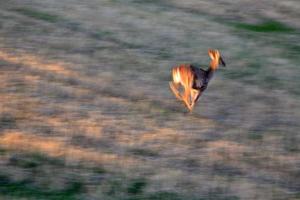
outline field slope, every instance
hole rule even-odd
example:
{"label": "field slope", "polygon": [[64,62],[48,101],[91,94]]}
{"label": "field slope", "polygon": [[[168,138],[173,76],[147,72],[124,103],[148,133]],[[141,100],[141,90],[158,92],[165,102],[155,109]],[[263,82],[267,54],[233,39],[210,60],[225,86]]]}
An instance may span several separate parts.
{"label": "field slope", "polygon": [[[281,1],[231,1],[161,0],[91,0],[87,1],[73,0],[13,0],[0,2],[0,199],[117,199],[154,200],[193,199],[197,200],[216,199],[228,200],[249,199],[265,200],[274,199],[290,199],[295,200],[300,198],[300,89],[299,47],[300,33],[299,14],[300,4],[297,0]],[[177,101],[168,88],[171,67],[180,63],[197,63],[205,68],[209,62],[207,48],[216,48],[220,50],[228,66],[219,70],[192,113],[188,113],[181,103]]]}

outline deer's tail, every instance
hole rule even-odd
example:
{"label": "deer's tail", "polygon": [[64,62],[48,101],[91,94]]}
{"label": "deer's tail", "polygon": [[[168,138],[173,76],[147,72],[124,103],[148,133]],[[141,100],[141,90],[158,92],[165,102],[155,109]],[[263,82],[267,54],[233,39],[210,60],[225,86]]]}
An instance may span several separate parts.
{"label": "deer's tail", "polygon": [[174,67],[172,70],[172,72],[173,82],[177,84],[181,82],[181,78],[180,67]]}

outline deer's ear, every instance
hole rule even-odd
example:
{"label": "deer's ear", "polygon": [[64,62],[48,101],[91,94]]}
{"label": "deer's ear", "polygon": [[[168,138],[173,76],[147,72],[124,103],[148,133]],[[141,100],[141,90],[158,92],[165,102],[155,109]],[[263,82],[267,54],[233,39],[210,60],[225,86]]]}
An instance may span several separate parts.
{"label": "deer's ear", "polygon": [[213,60],[215,59],[214,56],[214,50],[210,49],[209,48],[208,53],[209,57]]}
{"label": "deer's ear", "polygon": [[220,54],[218,50],[215,50],[215,58],[217,58],[217,60],[220,56]]}

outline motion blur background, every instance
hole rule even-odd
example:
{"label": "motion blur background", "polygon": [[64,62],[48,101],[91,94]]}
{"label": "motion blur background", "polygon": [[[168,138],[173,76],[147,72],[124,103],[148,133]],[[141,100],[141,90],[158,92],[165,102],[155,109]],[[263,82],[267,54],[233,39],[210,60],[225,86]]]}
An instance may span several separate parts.
{"label": "motion blur background", "polygon": [[[46,0],[0,0],[0,199],[39,199],[162,200],[188,200],[293,199],[300,199],[300,137],[299,133],[300,107],[300,44],[300,2],[296,0],[215,0]],[[170,91],[168,85],[171,67],[181,63],[197,63],[205,69],[210,61],[207,52],[208,48],[219,49],[228,67],[219,69],[193,112],[188,114],[182,103],[177,101]]]}

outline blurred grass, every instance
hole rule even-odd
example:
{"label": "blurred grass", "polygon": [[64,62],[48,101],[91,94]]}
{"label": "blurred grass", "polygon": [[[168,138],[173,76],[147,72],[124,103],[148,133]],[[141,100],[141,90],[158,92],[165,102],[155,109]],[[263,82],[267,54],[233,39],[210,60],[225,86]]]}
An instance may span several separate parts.
{"label": "blurred grass", "polygon": [[[149,195],[139,199],[143,200],[181,200],[185,199],[185,198],[174,192],[162,191],[161,192],[157,192],[152,194],[149,194]],[[132,200],[137,200],[140,198],[136,198],[134,199],[134,198]]]}
{"label": "blurred grass", "polygon": [[57,15],[51,14],[43,11],[37,10],[31,8],[27,8],[23,7],[25,8],[17,8],[13,10],[23,15],[34,18],[36,19],[45,21],[53,23],[57,22],[61,20],[61,17]]}
{"label": "blurred grass", "polygon": [[129,185],[127,189],[127,192],[130,194],[138,194],[142,193],[144,188],[146,187],[147,183],[145,179],[138,179],[136,180],[132,180],[132,181]]}
{"label": "blurred grass", "polygon": [[60,190],[47,190],[40,188],[37,187],[30,184],[30,180],[29,182],[25,180],[19,181],[14,181],[10,179],[5,175],[0,175],[0,195],[5,197],[8,198],[27,198],[41,200],[43,199],[48,200],[69,200],[78,199],[74,196],[82,191],[82,189],[83,185],[79,182],[75,182],[69,183],[69,184],[66,189]]}
{"label": "blurred grass", "polygon": [[[4,161],[8,156],[8,162],[0,165],[30,178],[19,180],[12,179],[14,172],[4,177],[4,186],[0,197],[27,199],[81,199],[85,194],[87,199],[124,200],[174,200],[178,199],[201,200],[237,200],[238,196],[255,192],[262,199],[268,199],[267,192],[272,197],[281,192],[286,197],[292,196],[289,190],[276,192],[278,188],[284,190],[288,187],[276,184],[279,178],[292,182],[283,176],[294,174],[295,163],[290,164],[284,172],[279,171],[284,162],[279,159],[275,175],[263,168],[265,161],[272,163],[273,145],[280,145],[276,149],[279,155],[295,156],[299,149],[297,137],[289,137],[285,131],[277,130],[280,139],[273,139],[264,133],[269,128],[276,129],[280,126],[289,129],[289,124],[277,125],[278,118],[293,118],[286,114],[290,108],[284,105],[268,105],[267,98],[274,98],[274,102],[279,101],[271,89],[290,90],[290,84],[274,73],[276,68],[265,60],[266,56],[289,58],[293,52],[294,57],[298,59],[299,46],[290,39],[290,34],[295,35],[297,31],[292,28],[274,20],[258,24],[238,23],[228,25],[198,11],[196,5],[193,9],[184,9],[163,1],[124,1],[114,0],[105,2],[103,9],[98,3],[86,2],[76,5],[53,2],[51,9],[57,9],[57,15],[45,11],[41,5],[34,5],[36,9],[25,7],[10,10],[21,14],[12,20],[8,18],[1,21],[4,33],[0,33],[4,41],[15,40],[14,33],[23,30],[23,26],[33,25],[37,29],[44,26],[45,31],[43,35],[37,35],[28,28],[16,46],[38,54],[40,50],[51,58],[56,57],[73,65],[68,69],[76,71],[79,76],[68,76],[61,78],[56,73],[43,71],[38,74],[40,79],[37,90],[26,90],[21,95],[33,96],[42,100],[47,109],[42,114],[45,118],[58,117],[60,123],[50,124],[28,120],[26,124],[8,112],[0,116],[0,128],[9,129],[19,128],[34,134],[43,134],[51,137],[58,136],[69,143],[74,134],[83,135],[72,145],[100,153],[108,150],[117,155],[131,157],[139,161],[137,165],[107,166],[101,163],[94,166],[88,162],[73,162],[71,157],[71,165],[62,159],[51,158],[41,154],[33,154],[12,153],[0,148],[0,154]],[[228,58],[229,66],[226,70],[219,70],[218,75],[227,79],[222,87],[213,89],[215,83],[219,81],[216,77],[211,90],[204,97],[199,110],[192,114],[185,114],[186,110],[172,97],[166,83],[170,78],[169,68],[176,62],[202,60],[201,54],[211,45],[221,49]],[[273,179],[264,185],[259,178],[253,176],[249,167],[260,170]],[[241,95],[245,95],[246,105],[235,96],[231,97],[232,88],[228,87],[232,82],[237,84]],[[33,108],[29,110],[20,110],[30,117],[40,115],[39,108]],[[261,55],[259,51],[263,46],[279,47]],[[232,148],[223,140],[227,138],[234,138],[233,143],[242,144]],[[76,96],[74,90],[85,88],[89,94]],[[50,187],[39,187],[39,181],[46,182],[53,177]],[[23,86],[15,83],[15,87],[9,87],[9,92],[17,92]],[[138,145],[126,145],[124,141],[118,143],[121,136]],[[267,113],[269,108],[275,108],[276,117],[269,117]],[[66,182],[68,186],[59,185],[55,190],[55,180]],[[114,81],[102,77],[102,72],[111,74]],[[143,134],[149,130],[154,133],[142,141]],[[228,127],[222,127],[221,120],[230,120]],[[24,25],[19,17],[25,17],[30,23]],[[16,103],[11,105],[11,110],[20,109]],[[240,129],[241,137],[234,136],[236,129]],[[292,101],[288,93],[282,100]],[[96,128],[88,125],[92,122],[99,124]],[[278,49],[285,51],[283,55],[276,54]],[[286,78],[296,85],[297,79]],[[9,21],[18,23],[14,26],[5,23]],[[210,140],[216,140],[215,144],[210,147]],[[61,5],[75,9],[61,9]],[[132,171],[122,174],[127,167]],[[78,176],[83,178],[78,181],[72,180]],[[281,113],[281,106],[288,109]],[[267,146],[262,150],[259,144]],[[259,91],[269,91],[262,95]],[[29,72],[21,71],[21,75]],[[256,46],[249,45],[252,41]]]}
{"label": "blurred grass", "polygon": [[0,116],[0,130],[3,129],[11,129],[16,128],[17,124],[17,120],[12,114],[8,113],[1,113]]}
{"label": "blurred grass", "polygon": [[[4,157],[0,158],[3,159],[8,158],[7,166],[11,169],[7,175],[4,171],[0,173],[0,198],[9,199],[25,199],[48,200],[65,200],[82,199],[78,197],[84,190],[84,183],[77,179],[75,175],[68,177],[68,180],[58,184],[62,184],[58,189],[55,182],[55,179],[59,179],[61,175],[61,170],[64,170],[66,166],[64,160],[47,156],[38,152],[27,153],[21,152],[15,152],[11,150],[0,149],[4,151],[0,155]],[[11,178],[10,174],[22,170],[25,176],[15,178]],[[72,166],[73,170],[82,166]],[[50,171],[51,177],[46,176]],[[99,167],[97,173],[99,173]]]}
{"label": "blurred grass", "polygon": [[246,79],[250,77],[258,75],[262,67],[260,63],[256,62],[250,62],[243,66],[240,66],[239,70],[231,71],[233,70],[228,70],[223,72],[223,75],[231,79],[240,80]]}
{"label": "blurred grass", "polygon": [[284,146],[284,149],[289,152],[294,153],[299,153],[300,151],[300,146],[295,136],[290,136],[286,138],[285,138],[283,142]]}
{"label": "blurred grass", "polygon": [[110,31],[100,30],[96,30],[91,33],[91,37],[99,40],[108,39],[106,38],[112,37],[110,36],[114,33]]}
{"label": "blurred grass", "polygon": [[15,166],[17,166],[23,168],[34,168],[39,167],[42,165],[54,165],[58,167],[59,166],[64,166],[64,161],[60,159],[54,158],[49,157],[40,153],[36,152],[37,153],[18,154],[15,154],[10,157],[9,164]]}
{"label": "blurred grass", "polygon": [[248,136],[248,139],[257,141],[261,141],[263,138],[263,134],[259,132],[254,132],[250,133],[246,136]]}
{"label": "blurred grass", "polygon": [[151,157],[155,157],[159,155],[158,153],[152,150],[143,148],[133,148],[128,151],[134,155],[142,156]]}
{"label": "blurred grass", "polygon": [[128,181],[128,182],[126,187],[126,183],[116,180],[108,182],[106,182],[106,186],[105,187],[109,190],[106,190],[105,194],[104,199],[112,199],[137,200],[183,200],[187,199],[192,200],[198,200],[198,198],[195,198],[191,196],[187,196],[174,192],[168,191],[148,192],[144,191],[144,190],[147,185],[146,179],[140,178],[136,179],[132,179]]}
{"label": "blurred grass", "polygon": [[0,147],[0,155],[5,155],[7,151],[6,149]]}

